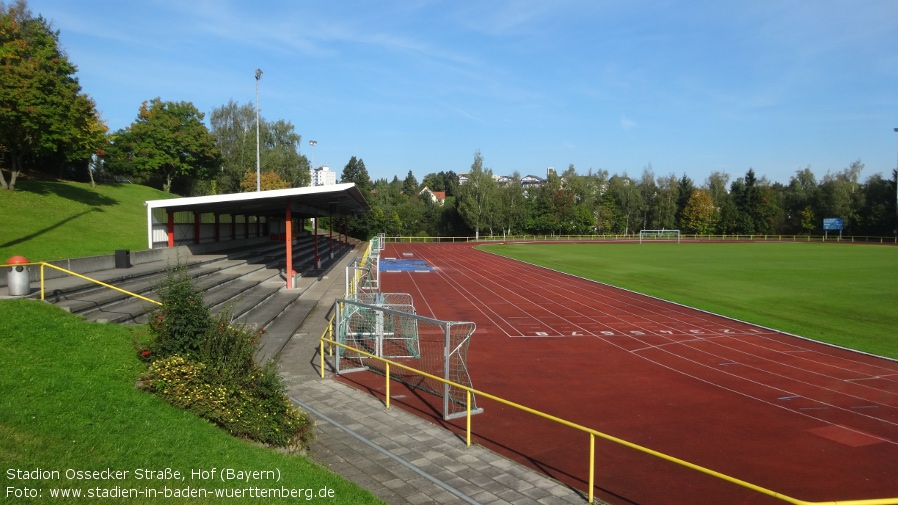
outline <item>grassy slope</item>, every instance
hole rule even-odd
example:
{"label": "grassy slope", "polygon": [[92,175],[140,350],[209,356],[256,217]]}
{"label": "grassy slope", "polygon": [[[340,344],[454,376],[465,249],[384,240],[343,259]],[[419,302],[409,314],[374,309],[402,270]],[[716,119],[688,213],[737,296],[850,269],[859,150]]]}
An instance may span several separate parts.
{"label": "grassy slope", "polygon": [[128,184],[100,185],[95,189],[84,183],[36,181],[17,182],[16,190],[11,192],[0,191],[0,215],[4,216],[0,229],[0,263],[14,255],[22,255],[33,261],[47,261],[112,253],[117,249],[143,250],[147,248],[145,201],[162,199],[174,196],[145,186]]}
{"label": "grassy slope", "polygon": [[797,243],[684,244],[591,244],[486,246],[486,250],[580,276],[815,339],[898,359],[898,339],[895,335],[895,308],[898,304],[898,248],[883,246],[865,246],[841,244]]}
{"label": "grassy slope", "polygon": [[[49,498],[49,487],[110,487],[135,488],[156,487],[185,488],[273,487],[334,489],[335,503],[381,503],[369,493],[301,457],[285,455],[235,439],[213,425],[135,388],[135,381],[142,369],[130,341],[132,328],[87,323],[48,304],[23,300],[0,301],[0,350],[0,460],[5,464],[0,481],[4,490],[7,486],[41,488],[43,498],[32,503],[65,502]],[[37,469],[129,470],[128,479],[114,481],[10,480],[6,469],[32,470]],[[257,480],[245,484],[190,479],[192,469],[231,468],[246,470],[280,470],[283,479],[277,483]],[[186,480],[147,481],[134,479],[134,470],[141,468],[179,470],[187,476]],[[194,499],[190,503],[275,503],[278,499],[236,500]],[[158,498],[137,498],[127,503],[184,503]],[[78,503],[105,501],[81,499]]]}

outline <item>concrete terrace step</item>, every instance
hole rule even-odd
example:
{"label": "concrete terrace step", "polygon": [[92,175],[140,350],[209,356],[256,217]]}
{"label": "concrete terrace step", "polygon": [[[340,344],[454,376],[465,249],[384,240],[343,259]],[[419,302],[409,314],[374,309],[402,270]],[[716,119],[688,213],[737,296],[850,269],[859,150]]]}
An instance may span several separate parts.
{"label": "concrete terrace step", "polygon": [[[206,304],[216,309],[230,307],[236,315],[243,314],[272,296],[284,282],[279,267],[285,264],[283,243],[274,243],[270,245],[255,245],[242,250],[230,251],[226,254],[180,257],[174,262],[158,262],[138,265],[131,268],[102,271],[91,274],[92,278],[147,298],[156,299],[155,291],[165,278],[170,267],[179,264],[184,265],[187,274],[202,293]],[[67,310],[94,321],[124,323],[144,323],[154,304],[76,277],[48,281],[48,300]],[[312,254],[315,246],[312,236],[299,239],[294,248],[294,270],[310,272],[313,266]],[[262,324],[271,322],[265,319]]]}

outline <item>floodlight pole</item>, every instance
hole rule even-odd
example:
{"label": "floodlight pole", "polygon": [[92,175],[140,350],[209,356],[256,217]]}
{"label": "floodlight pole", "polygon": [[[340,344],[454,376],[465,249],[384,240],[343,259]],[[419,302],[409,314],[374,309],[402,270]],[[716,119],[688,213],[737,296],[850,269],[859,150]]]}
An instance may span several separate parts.
{"label": "floodlight pole", "polygon": [[[314,165],[314,148],[317,144],[317,140],[311,140],[310,139],[309,144],[311,147],[311,157],[312,155],[311,164],[311,170],[313,174],[316,168]],[[312,180],[311,185],[316,185],[316,181]]]}
{"label": "floodlight pole", "polygon": [[259,113],[259,82],[263,72],[259,69],[255,69],[256,89],[256,125],[257,135],[256,142],[257,146],[256,167],[256,180],[257,178],[256,191],[260,191],[260,134]]}

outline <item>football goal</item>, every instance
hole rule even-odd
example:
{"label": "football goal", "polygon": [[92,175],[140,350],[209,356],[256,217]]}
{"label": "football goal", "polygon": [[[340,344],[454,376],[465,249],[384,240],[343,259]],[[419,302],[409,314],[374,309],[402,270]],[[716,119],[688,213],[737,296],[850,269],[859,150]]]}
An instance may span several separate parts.
{"label": "football goal", "polygon": [[660,229],[662,230],[640,230],[639,235],[639,243],[648,242],[673,242],[680,243],[680,230]]}
{"label": "football goal", "polygon": [[[413,388],[442,397],[443,416],[446,420],[466,415],[467,391],[427,376],[431,375],[468,387],[473,387],[467,367],[468,346],[475,329],[474,323],[436,320],[415,314],[414,307],[401,300],[367,300],[381,303],[365,303],[356,299],[338,300],[335,321],[335,340],[349,347],[337,346],[336,369],[338,374],[367,370],[386,376],[387,368],[381,357],[429,375],[425,375],[394,366],[389,368],[390,378]],[[476,407],[476,397],[471,395],[471,412],[476,413],[483,411]]]}

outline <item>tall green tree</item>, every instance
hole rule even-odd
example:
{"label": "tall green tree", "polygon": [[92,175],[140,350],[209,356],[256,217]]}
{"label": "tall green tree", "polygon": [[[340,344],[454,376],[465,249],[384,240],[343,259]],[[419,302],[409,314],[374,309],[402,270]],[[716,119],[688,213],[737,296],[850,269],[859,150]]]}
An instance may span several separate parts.
{"label": "tall green tree", "polygon": [[261,166],[276,173],[292,187],[305,187],[311,183],[310,164],[306,156],[300,154],[298,149],[301,144],[301,135],[295,133],[293,124],[288,121],[282,120],[270,122],[260,119],[261,123]]}
{"label": "tall green tree", "polygon": [[810,233],[821,226],[816,224],[816,210],[819,206],[819,188],[815,177],[809,166],[795,171],[794,175],[790,177],[789,183],[784,189],[782,197],[784,214],[784,233]]}
{"label": "tall green tree", "polygon": [[527,200],[521,182],[521,177],[519,172],[515,171],[510,178],[511,180],[506,184],[498,188],[498,207],[497,212],[500,222],[500,226],[504,235],[511,235],[522,230],[526,222],[527,216]]}
{"label": "tall green tree", "polygon": [[158,98],[142,103],[136,119],[130,126],[115,133],[108,152],[108,167],[112,172],[134,176],[148,181],[155,177],[162,178],[162,189],[167,192],[171,191],[172,180],[176,177],[186,177],[194,179],[210,179],[219,167],[220,153],[213,136],[202,121],[205,116],[190,102],[165,102]]}
{"label": "tall green tree", "polygon": [[209,193],[218,194],[238,193],[241,189],[241,182],[248,171],[255,171],[256,159],[256,149],[255,108],[250,104],[241,105],[230,99],[228,103],[212,110],[209,117],[211,132],[221,153],[221,166],[214,179],[215,184]]}
{"label": "tall green tree", "polygon": [[405,179],[403,180],[401,192],[407,196],[415,196],[418,192],[419,186],[416,178],[410,169]]}
{"label": "tall green tree", "polygon": [[458,187],[458,211],[466,223],[475,233],[475,238],[479,239],[480,230],[491,224],[490,212],[493,208],[497,185],[492,176],[491,170],[483,168],[483,159],[479,150],[475,152],[474,159],[469,172],[467,181]]}
{"label": "tall green tree", "polygon": [[847,232],[852,233],[859,220],[859,210],[863,205],[863,194],[858,181],[865,164],[857,160],[848,167],[836,173],[828,172],[820,185],[821,196],[822,218],[842,217]]}
{"label": "tall green tree", "polygon": [[6,165],[10,173],[9,182],[0,169],[0,188],[13,190],[17,177],[29,164],[44,171],[50,171],[51,167],[43,166],[49,161],[60,165],[67,161],[79,161],[84,164],[103,147],[105,129],[92,99],[82,92],[75,74],[77,70],[60,48],[59,35],[43,17],[32,15],[25,0],[18,0],[11,4],[0,2],[0,157],[0,165]]}
{"label": "tall green tree", "polygon": [[[256,141],[255,110],[252,104],[241,105],[231,100],[226,104],[213,110],[210,116],[211,131],[221,152],[221,165],[215,176],[212,193],[234,193],[241,190],[241,181],[249,172],[255,179],[256,165]],[[260,156],[260,173],[273,172],[290,187],[303,187],[310,185],[309,162],[307,157],[298,153],[302,136],[294,132],[294,127],[290,122],[283,120],[271,122],[260,116],[259,120],[260,140],[259,146]],[[255,182],[251,189],[255,190]]]}
{"label": "tall green tree", "polygon": [[680,192],[682,187],[679,183],[675,174],[671,173],[666,176],[657,178],[657,196],[656,200],[658,220],[653,226],[654,229],[674,229],[678,227],[678,217],[682,210],[679,206],[679,201],[683,200]]}
{"label": "tall green tree", "polygon": [[[396,223],[398,218],[391,213],[385,213],[382,207],[378,215],[377,211],[367,215],[347,217],[347,227],[350,235],[360,239],[366,240],[378,233],[386,233],[385,227],[389,225],[390,229],[394,228],[398,231],[400,227]],[[354,183],[369,204],[373,201],[372,189],[373,184],[362,159],[352,156],[342,170],[340,182],[345,183]],[[376,211],[379,207],[372,205],[372,209]]]}
{"label": "tall green tree", "polygon": [[607,210],[613,210],[610,215],[614,217],[614,222],[606,232],[628,234],[635,233],[641,222],[639,211],[641,203],[641,199],[638,184],[627,176],[626,172],[622,175],[615,175],[610,178],[608,184],[608,189],[605,196],[610,201],[604,204]]}
{"label": "tall green tree", "polygon": [[694,189],[696,189],[692,180],[684,173],[677,183],[676,208],[675,222],[679,222],[682,212],[692,195]]}
{"label": "tall green tree", "polygon": [[366,198],[369,198],[372,187],[372,182],[362,159],[352,156],[343,169],[341,176],[341,182],[346,183],[354,183]]}

